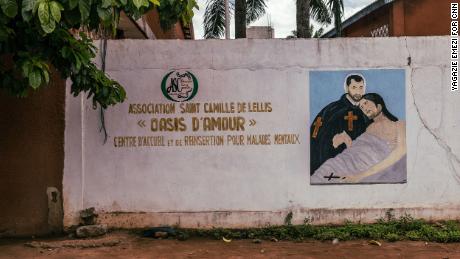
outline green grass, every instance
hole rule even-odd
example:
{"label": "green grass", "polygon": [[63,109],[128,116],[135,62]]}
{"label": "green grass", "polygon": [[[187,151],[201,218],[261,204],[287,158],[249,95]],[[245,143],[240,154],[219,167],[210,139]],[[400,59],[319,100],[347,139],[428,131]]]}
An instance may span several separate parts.
{"label": "green grass", "polygon": [[337,238],[341,240],[367,239],[384,240],[391,242],[402,240],[427,241],[434,242],[460,242],[460,227],[458,222],[454,221],[447,221],[434,223],[430,223],[419,219],[414,219],[409,216],[405,216],[398,219],[391,218],[386,220],[380,220],[374,224],[360,224],[348,222],[340,226],[314,226],[309,224],[299,225],[269,226],[261,228],[239,229],[225,229],[221,228],[205,229],[177,229],[177,239],[186,239],[190,237],[200,237],[216,239],[220,239],[224,237],[228,239],[256,239],[269,240],[275,238],[279,240],[283,240],[300,241],[309,239],[312,240],[331,240]]}

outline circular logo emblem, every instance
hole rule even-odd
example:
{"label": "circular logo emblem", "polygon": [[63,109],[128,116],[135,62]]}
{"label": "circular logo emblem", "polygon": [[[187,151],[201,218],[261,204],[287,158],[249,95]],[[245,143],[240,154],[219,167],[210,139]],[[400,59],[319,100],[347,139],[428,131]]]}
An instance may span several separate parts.
{"label": "circular logo emblem", "polygon": [[172,101],[179,102],[185,102],[190,100],[197,94],[198,90],[198,82],[195,76],[191,72],[187,71],[182,71],[174,70],[165,75],[162,81],[161,86],[162,92],[164,96],[168,99]]}

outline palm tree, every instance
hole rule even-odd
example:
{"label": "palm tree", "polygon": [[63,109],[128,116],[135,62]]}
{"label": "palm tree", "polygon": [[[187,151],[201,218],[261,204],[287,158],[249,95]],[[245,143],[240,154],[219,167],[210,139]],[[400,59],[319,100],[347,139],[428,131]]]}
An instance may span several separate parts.
{"label": "palm tree", "polygon": [[328,0],[328,6],[331,12],[334,17],[334,25],[336,32],[337,37],[341,37],[342,29],[342,18],[344,11],[344,9],[343,0]]}
{"label": "palm tree", "polygon": [[[331,15],[328,7],[324,1],[325,0],[311,0],[310,5],[310,17],[314,19],[316,21],[324,25],[327,25],[331,23]],[[344,0],[340,0],[338,1],[342,1]]]}
{"label": "palm tree", "polygon": [[[317,30],[316,31],[314,27],[312,24],[310,25],[309,34],[310,34],[312,38],[320,38],[324,31],[324,29],[325,28],[321,27]],[[292,30],[290,35],[287,36],[286,39],[293,39],[298,38],[298,34],[296,30]]]}
{"label": "palm tree", "polygon": [[247,17],[247,7],[246,0],[235,0],[235,38],[246,38],[246,27],[247,21],[246,23]]}
{"label": "palm tree", "polygon": [[311,0],[296,0],[296,11],[297,37],[300,38],[310,38],[309,32],[310,22],[310,6]]}
{"label": "palm tree", "polygon": [[296,3],[297,33],[297,38],[310,38],[313,32],[310,28],[310,17],[323,25],[331,24],[332,17],[334,17],[334,22],[335,26],[341,30],[341,20],[343,12],[343,0],[297,0]]}
{"label": "palm tree", "polygon": [[318,30],[314,31],[314,28],[312,24],[311,29],[312,33],[313,31],[315,32],[311,34],[314,35],[311,37],[316,38],[320,38],[324,31],[323,27],[319,28]]}
{"label": "palm tree", "polygon": [[[234,1],[229,1],[230,11],[235,11],[235,36],[240,39],[243,32],[245,38],[246,25],[250,24],[265,14],[265,9],[266,7],[265,0],[236,0]],[[207,0],[204,18],[204,38],[219,38],[224,35],[225,27],[225,0]]]}
{"label": "palm tree", "polygon": [[[208,39],[213,38],[219,38],[224,35],[225,25],[225,0],[207,0],[205,12],[204,17],[204,38]],[[233,9],[234,5],[230,4],[230,9]]]}

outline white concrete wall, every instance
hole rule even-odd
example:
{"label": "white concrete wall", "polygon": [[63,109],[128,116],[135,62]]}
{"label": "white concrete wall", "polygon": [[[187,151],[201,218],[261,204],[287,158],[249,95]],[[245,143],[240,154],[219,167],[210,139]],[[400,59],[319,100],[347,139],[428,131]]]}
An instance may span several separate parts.
{"label": "white concrete wall", "polygon": [[[66,104],[65,164],[63,192],[66,227],[76,223],[79,210],[94,206],[101,214],[98,220],[115,227],[139,227],[167,224],[179,224],[185,227],[202,227],[221,226],[228,227],[261,226],[267,224],[281,224],[287,211],[294,211],[294,223],[301,223],[306,216],[314,223],[338,223],[348,220],[369,222],[383,216],[388,209],[394,209],[395,214],[409,213],[416,217],[435,219],[460,218],[460,115],[460,92],[450,92],[450,42],[448,37],[419,37],[413,38],[386,38],[311,40],[155,41],[110,41],[108,45],[107,73],[126,87],[128,98],[124,103],[105,111],[105,120],[109,136],[108,142],[103,146],[103,136],[99,131],[99,114],[85,98],[73,98],[69,93]],[[309,182],[309,70],[364,69],[370,68],[405,68],[407,81],[406,98],[408,179],[406,184],[311,186]],[[114,148],[113,136],[140,135],[165,135],[171,138],[181,138],[185,133],[157,134],[137,125],[138,119],[145,119],[148,125],[152,115],[128,115],[129,103],[168,103],[160,91],[161,78],[172,69],[187,69],[196,75],[199,81],[199,92],[191,102],[270,101],[273,108],[272,113],[244,114],[245,119],[256,119],[257,126],[247,127],[243,134],[272,134],[280,132],[300,134],[300,145],[197,147]],[[175,115],[159,115],[156,117],[174,117]]]}

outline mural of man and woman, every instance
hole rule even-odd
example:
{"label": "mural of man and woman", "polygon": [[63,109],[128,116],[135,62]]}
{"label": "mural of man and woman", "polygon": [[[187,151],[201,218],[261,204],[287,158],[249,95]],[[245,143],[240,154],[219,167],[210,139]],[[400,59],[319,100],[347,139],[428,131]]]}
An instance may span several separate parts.
{"label": "mural of man and woman", "polygon": [[[310,184],[379,183],[406,183],[406,146],[405,121],[398,118],[390,112],[391,108],[387,106],[383,96],[376,92],[366,93],[366,79],[361,73],[351,73],[344,78],[344,93],[339,100],[330,103],[321,109],[311,122],[310,133]],[[317,80],[309,87],[321,87],[321,81]],[[399,91],[404,91],[404,82],[400,82]],[[383,90],[383,88],[372,87],[376,90]],[[311,96],[311,98],[321,98],[321,96]],[[404,98],[398,101],[404,102]]]}

